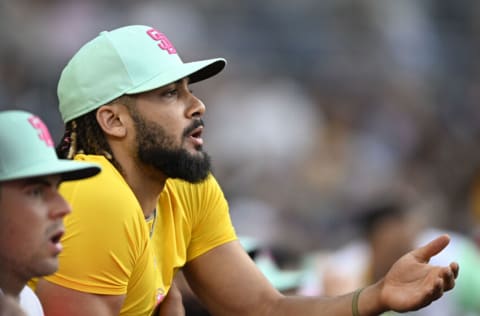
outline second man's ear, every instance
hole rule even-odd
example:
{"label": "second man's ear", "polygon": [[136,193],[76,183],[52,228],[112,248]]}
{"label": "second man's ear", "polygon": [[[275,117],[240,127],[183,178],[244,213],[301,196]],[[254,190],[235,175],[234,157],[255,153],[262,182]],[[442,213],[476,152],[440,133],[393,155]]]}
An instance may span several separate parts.
{"label": "second man's ear", "polygon": [[116,104],[107,104],[109,105],[104,105],[97,109],[96,116],[97,121],[100,126],[104,132],[106,134],[113,137],[125,137],[127,134],[127,127],[125,124],[125,118],[126,112],[125,108]]}

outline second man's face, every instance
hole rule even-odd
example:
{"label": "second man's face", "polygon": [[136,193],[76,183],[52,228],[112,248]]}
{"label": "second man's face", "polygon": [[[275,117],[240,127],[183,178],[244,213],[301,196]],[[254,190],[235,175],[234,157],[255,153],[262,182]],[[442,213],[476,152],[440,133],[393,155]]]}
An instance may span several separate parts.
{"label": "second man's face", "polygon": [[7,181],[3,182],[0,186],[0,260],[4,268],[8,269],[11,273],[27,280],[35,276],[41,276],[51,274],[58,269],[58,256],[62,249],[60,239],[64,232],[63,217],[72,211],[68,204],[58,192],[60,176],[46,176]]}

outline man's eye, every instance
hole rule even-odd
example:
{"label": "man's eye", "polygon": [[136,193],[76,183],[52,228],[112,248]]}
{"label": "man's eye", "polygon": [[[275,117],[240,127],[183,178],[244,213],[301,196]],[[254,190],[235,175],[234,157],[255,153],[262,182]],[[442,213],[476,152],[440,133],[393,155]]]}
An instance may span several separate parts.
{"label": "man's eye", "polygon": [[169,97],[177,95],[178,93],[177,89],[174,89],[166,91],[163,95]]}
{"label": "man's eye", "polygon": [[38,196],[42,195],[43,191],[42,189],[38,188],[34,188],[30,190],[29,191],[29,195],[34,196]]}

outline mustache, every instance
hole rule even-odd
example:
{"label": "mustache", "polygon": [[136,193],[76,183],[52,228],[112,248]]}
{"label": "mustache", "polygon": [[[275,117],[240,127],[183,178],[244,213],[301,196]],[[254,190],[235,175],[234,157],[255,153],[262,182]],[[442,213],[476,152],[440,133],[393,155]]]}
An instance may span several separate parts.
{"label": "mustache", "polygon": [[192,133],[196,128],[200,127],[204,127],[205,125],[203,120],[201,119],[195,119],[192,124],[184,129],[183,136],[186,137]]}

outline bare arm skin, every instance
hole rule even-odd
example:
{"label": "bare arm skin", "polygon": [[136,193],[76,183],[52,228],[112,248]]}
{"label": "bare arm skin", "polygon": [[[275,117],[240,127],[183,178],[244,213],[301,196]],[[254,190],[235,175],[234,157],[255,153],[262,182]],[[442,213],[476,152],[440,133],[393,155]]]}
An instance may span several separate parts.
{"label": "bare arm skin", "polygon": [[[352,316],[351,308],[352,294],[329,298],[321,297],[302,297],[284,296],[274,289],[256,267],[254,263],[243,250],[239,242],[235,241],[216,248],[188,263],[184,270],[185,275],[191,287],[213,315],[243,315],[268,316],[297,315]],[[436,267],[428,264],[429,259],[446,247],[449,241],[449,237],[445,235],[434,240],[425,246],[409,252],[397,261],[382,280],[364,289],[359,298],[359,311],[362,316],[377,315],[388,310],[402,311],[415,310],[425,306],[442,296],[444,292],[453,288],[458,272],[458,265],[453,263],[446,267]]]}
{"label": "bare arm skin", "polygon": [[36,292],[42,303],[45,315],[52,316],[61,316],[65,315],[74,316],[118,316],[124,300],[124,295],[115,296],[111,295],[99,295],[81,292],[63,287],[44,280],[40,280],[37,285]]}

